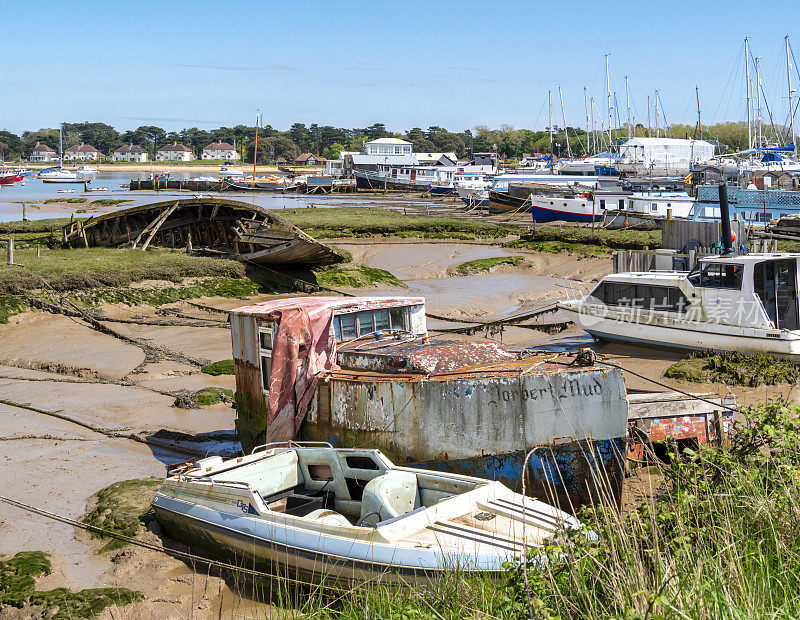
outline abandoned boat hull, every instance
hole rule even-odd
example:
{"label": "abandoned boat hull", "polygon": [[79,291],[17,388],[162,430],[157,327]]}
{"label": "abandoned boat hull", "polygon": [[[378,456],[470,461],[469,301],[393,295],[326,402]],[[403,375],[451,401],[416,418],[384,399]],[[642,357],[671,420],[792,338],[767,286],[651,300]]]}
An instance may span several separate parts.
{"label": "abandoned boat hull", "polygon": [[527,490],[563,509],[591,503],[600,494],[619,498],[624,470],[627,404],[622,373],[617,369],[592,369],[569,372],[553,369],[548,373],[513,376],[460,377],[423,381],[354,376],[340,371],[318,386],[316,402],[310,408],[299,435],[303,439],[327,441],[342,448],[369,445],[387,454],[394,462],[498,480],[519,491],[523,464],[527,452],[536,449],[528,461]]}

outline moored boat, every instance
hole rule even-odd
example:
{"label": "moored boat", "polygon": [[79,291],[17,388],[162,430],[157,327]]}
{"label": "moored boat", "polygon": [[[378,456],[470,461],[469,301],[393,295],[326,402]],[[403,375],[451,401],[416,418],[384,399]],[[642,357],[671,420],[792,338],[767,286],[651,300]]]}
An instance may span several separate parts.
{"label": "moored boat", "polygon": [[581,527],[574,517],[543,502],[516,494],[500,483],[473,477],[396,466],[378,450],[333,448],[329,444],[289,442],[259,446],[248,455],[224,460],[220,457],[207,457],[167,477],[151,504],[167,534],[184,543],[238,556],[272,568],[290,569],[305,580],[344,582],[368,579],[388,581],[423,581],[449,570],[501,572],[504,562],[523,556],[527,548],[536,548],[564,531]]}

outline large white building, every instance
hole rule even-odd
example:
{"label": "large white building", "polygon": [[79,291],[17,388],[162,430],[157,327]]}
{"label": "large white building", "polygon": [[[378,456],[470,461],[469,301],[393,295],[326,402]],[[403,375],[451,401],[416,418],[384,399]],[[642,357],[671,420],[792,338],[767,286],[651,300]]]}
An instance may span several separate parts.
{"label": "large white building", "polygon": [[92,146],[82,143],[80,144],[71,146],[64,151],[64,160],[71,161],[97,161],[102,155],[102,153]]}
{"label": "large white building", "polygon": [[122,161],[136,163],[142,163],[147,161],[147,152],[141,147],[131,143],[115,150],[112,156],[112,161]]}
{"label": "large white building", "polygon": [[393,156],[407,156],[412,154],[412,143],[407,141],[395,138],[379,138],[365,143],[366,155]]}
{"label": "large white building", "polygon": [[652,172],[660,174],[684,174],[689,172],[691,165],[709,161],[714,155],[715,145],[703,140],[663,138],[637,137],[629,140],[620,146],[618,165],[621,170],[643,172]]}
{"label": "large white building", "polygon": [[225,142],[213,142],[202,150],[202,159],[207,159],[228,160],[235,161],[239,158],[233,146]]}
{"label": "large white building", "polygon": [[57,161],[58,157],[53,149],[37,142],[33,149],[29,158],[29,161],[34,162],[48,162]]}
{"label": "large white building", "polygon": [[184,145],[173,142],[173,144],[160,147],[157,151],[156,156],[156,161],[191,161],[194,157],[193,151]]}

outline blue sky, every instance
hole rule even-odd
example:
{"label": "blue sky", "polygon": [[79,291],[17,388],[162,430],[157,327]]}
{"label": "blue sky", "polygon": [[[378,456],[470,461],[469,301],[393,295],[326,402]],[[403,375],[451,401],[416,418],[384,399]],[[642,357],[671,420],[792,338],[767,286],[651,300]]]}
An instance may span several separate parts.
{"label": "blue sky", "polygon": [[84,120],[108,122],[120,131],[151,123],[171,130],[191,126],[206,128],[252,122],[259,107],[265,122],[286,130],[293,121],[359,128],[382,121],[394,132],[437,124],[456,132],[479,125],[542,128],[547,124],[546,91],[553,88],[554,118],[560,125],[559,83],[563,90],[568,124],[584,124],[583,86],[587,86],[604,114],[605,106],[604,53],[609,53],[613,83],[623,115],[625,108],[624,76],[629,74],[633,115],[646,124],[646,97],[658,87],[668,122],[695,122],[695,83],[700,86],[703,123],[744,117],[743,38],[749,35],[754,55],[762,56],[763,84],[779,117],[787,113],[784,36],[789,34],[800,58],[800,11],[796,2],[657,2],[419,2],[253,2],[196,0],[43,2],[6,2],[0,48],[6,61],[0,94],[0,128],[16,132]]}

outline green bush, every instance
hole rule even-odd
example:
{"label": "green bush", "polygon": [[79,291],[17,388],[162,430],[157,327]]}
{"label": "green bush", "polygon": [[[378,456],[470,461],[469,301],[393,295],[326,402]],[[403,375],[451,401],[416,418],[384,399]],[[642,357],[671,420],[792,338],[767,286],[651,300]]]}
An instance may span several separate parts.
{"label": "green bush", "polygon": [[202,367],[202,372],[213,376],[226,375],[234,375],[235,371],[234,360],[230,359],[231,360],[221,360]]}

